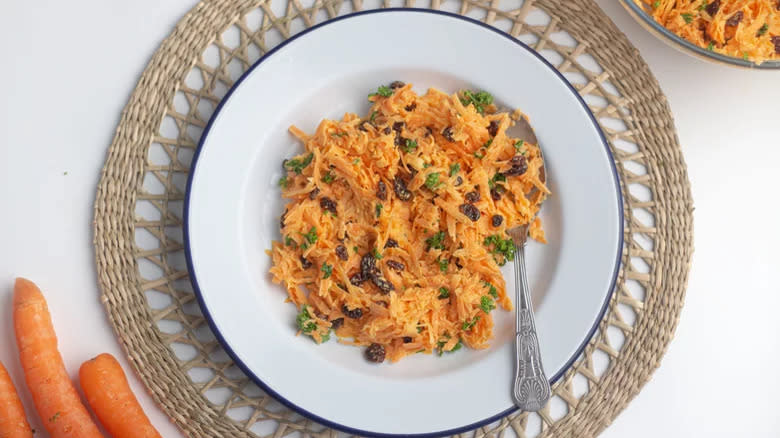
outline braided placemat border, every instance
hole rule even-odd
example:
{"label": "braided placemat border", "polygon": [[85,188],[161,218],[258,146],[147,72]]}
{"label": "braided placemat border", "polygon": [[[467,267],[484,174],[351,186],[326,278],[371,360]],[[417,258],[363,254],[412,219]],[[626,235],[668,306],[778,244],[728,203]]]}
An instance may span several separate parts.
{"label": "braided placemat border", "polygon": [[682,308],[692,250],[692,202],[688,177],[668,104],[656,81],[634,47],[591,0],[547,0],[483,1],[469,0],[385,2],[326,0],[212,0],[199,3],[179,23],[153,56],[123,112],[102,173],[95,202],[94,239],[98,279],[107,313],[127,356],[152,396],[183,432],[192,437],[280,437],[298,432],[314,436],[335,436],[335,432],[298,416],[263,394],[226,357],[198,311],[183,262],[181,206],[191,156],[210,113],[238,76],[260,55],[299,30],[340,14],[377,7],[404,6],[447,10],[480,19],[525,41],[556,65],[586,99],[605,132],[618,165],[625,204],[625,240],[622,269],[615,294],[597,332],[580,359],[555,386],[553,402],[539,414],[517,413],[468,434],[476,436],[595,436],[634,398],[658,365],[672,337]]}

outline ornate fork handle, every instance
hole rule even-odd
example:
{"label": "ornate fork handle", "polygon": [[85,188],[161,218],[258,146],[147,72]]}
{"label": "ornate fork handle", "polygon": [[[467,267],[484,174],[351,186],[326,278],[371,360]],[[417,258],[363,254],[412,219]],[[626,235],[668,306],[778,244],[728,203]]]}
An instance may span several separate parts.
{"label": "ornate fork handle", "polygon": [[516,369],[513,390],[513,398],[516,405],[523,411],[537,411],[545,406],[551,395],[551,390],[542,366],[539,343],[534,322],[533,310],[525,270],[524,245],[516,245],[516,257],[514,262],[516,285],[516,302],[518,307],[517,312],[515,345],[516,361]]}

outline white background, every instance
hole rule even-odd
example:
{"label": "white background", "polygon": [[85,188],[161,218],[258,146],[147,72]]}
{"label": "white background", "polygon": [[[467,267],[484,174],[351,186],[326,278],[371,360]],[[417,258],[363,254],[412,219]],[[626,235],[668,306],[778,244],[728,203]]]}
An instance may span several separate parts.
{"label": "white background", "polygon": [[[676,335],[652,380],[602,436],[607,437],[705,436],[710,437],[748,436],[754,438],[780,436],[780,418],[775,411],[780,382],[777,371],[780,358],[780,288],[773,275],[780,273],[780,213],[777,174],[780,169],[780,72],[751,72],[705,63],[671,50],[632,21],[615,0],[597,0],[637,47],[657,77],[670,101],[692,182],[695,207],[695,251],[686,303]],[[152,53],[180,17],[197,2],[191,0],[77,1],[5,1],[0,14],[0,233],[0,359],[23,390],[23,378],[15,350],[10,306],[14,276],[26,276],[37,282],[46,293],[60,339],[60,351],[74,377],[81,362],[103,351],[112,353],[130,370],[99,303],[92,247],[92,205],[100,171],[122,109]],[[156,426],[165,437],[182,436],[157,407],[131,372],[130,383]],[[22,395],[33,426],[45,436],[24,389]]]}

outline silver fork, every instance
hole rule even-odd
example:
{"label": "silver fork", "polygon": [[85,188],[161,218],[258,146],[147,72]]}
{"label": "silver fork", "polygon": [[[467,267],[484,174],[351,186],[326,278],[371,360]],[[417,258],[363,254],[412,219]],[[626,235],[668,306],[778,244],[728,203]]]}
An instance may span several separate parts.
{"label": "silver fork", "polygon": [[[514,262],[515,284],[516,322],[515,349],[516,363],[514,384],[512,393],[514,402],[518,408],[524,411],[538,411],[545,406],[551,395],[551,389],[542,365],[538,338],[536,330],[530,291],[527,280],[525,261],[525,248],[528,236],[528,227],[535,217],[528,224],[512,228],[507,231],[515,244],[515,257]],[[513,128],[513,136],[530,143],[538,145],[537,139],[529,123],[522,117]],[[546,170],[543,157],[543,164],[540,179],[546,182]]]}

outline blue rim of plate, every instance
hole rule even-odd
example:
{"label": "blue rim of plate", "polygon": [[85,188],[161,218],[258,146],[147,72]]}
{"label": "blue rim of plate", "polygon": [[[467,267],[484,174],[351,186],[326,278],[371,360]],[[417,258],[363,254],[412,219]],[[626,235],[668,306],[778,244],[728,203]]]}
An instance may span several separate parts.
{"label": "blue rim of plate", "polygon": [[441,15],[478,25],[510,40],[533,55],[546,66],[570,89],[590,118],[599,135],[607,153],[615,182],[619,215],[618,251],[609,290],[595,322],[576,351],[557,374],[549,379],[551,385],[558,381],[580,356],[598,328],[613,296],[621,263],[624,240],[624,208],[619,177],[613,156],[603,132],[595,117],[581,96],[565,77],[543,57],[524,43],[504,32],[478,20],[445,11],[415,8],[386,8],[361,11],[339,16],[306,29],[282,42],[261,57],[237,80],[217,106],[204,130],[193,157],[186,188],[183,213],[183,230],[185,257],[192,286],[203,315],[222,346],[239,368],[258,386],[285,406],[310,419],[325,426],[358,436],[385,438],[412,437],[419,438],[432,438],[459,434],[489,424],[517,411],[517,407],[512,407],[483,420],[464,426],[442,431],[413,434],[388,434],[361,430],[335,423],[310,412],[296,405],[272,389],[254,374],[232,349],[217,327],[205,304],[193,267],[189,231],[189,215],[190,193],[198,160],[204,143],[212,126],[224,105],[239,86],[261,63],[288,44],[302,36],[332,23],[362,15],[403,11]]}
{"label": "blue rim of plate", "polygon": [[766,61],[760,64],[707,50],[698,46],[675,34],[659,23],[642,8],[632,0],[621,0],[622,3],[637,17],[654,30],[662,35],[668,40],[700,56],[739,67],[762,70],[776,70],[780,69],[780,60],[776,61]]}

